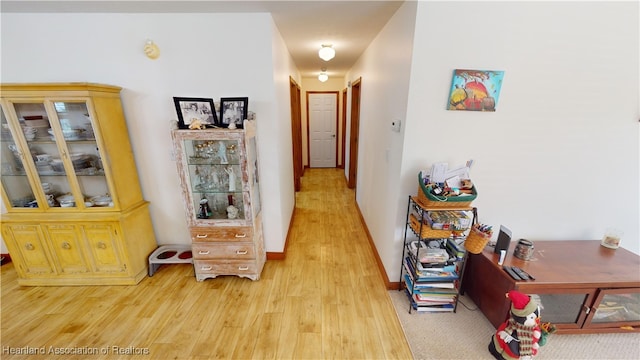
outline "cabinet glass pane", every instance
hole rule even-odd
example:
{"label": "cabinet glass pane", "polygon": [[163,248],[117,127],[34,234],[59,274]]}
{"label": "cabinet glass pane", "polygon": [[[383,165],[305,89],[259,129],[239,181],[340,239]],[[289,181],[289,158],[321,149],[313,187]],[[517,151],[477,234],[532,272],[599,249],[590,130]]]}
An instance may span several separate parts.
{"label": "cabinet glass pane", "polygon": [[594,323],[603,323],[629,321],[640,321],[640,293],[631,293],[627,294],[606,294],[598,306],[595,314],[591,322]]}
{"label": "cabinet glass pane", "polygon": [[538,297],[538,303],[540,306],[542,315],[541,316],[544,321],[556,324],[569,324],[576,323],[588,295],[586,294],[539,294],[537,295],[533,295]]}
{"label": "cabinet glass pane", "polygon": [[254,136],[247,142],[247,164],[249,175],[249,181],[251,188],[251,194],[252,192],[251,201],[252,209],[254,216],[260,213],[261,209],[259,182],[258,166],[257,159],[257,154],[256,141]]}
{"label": "cabinet glass pane", "polygon": [[60,152],[54,133],[52,125],[43,103],[14,103],[14,108],[21,126],[25,129],[35,129],[34,136],[30,137],[26,137],[30,152],[33,156],[39,178],[42,185],[42,189],[47,197],[48,205],[52,207],[73,207],[77,205],[71,194],[71,186],[64,165],[64,159]]}
{"label": "cabinet glass pane", "polygon": [[0,147],[2,184],[10,202],[10,206],[23,208],[26,207],[34,208],[38,206],[34,193],[29,183],[25,170],[25,166],[20,155],[24,154],[15,141],[10,129],[4,113],[5,108],[0,111],[1,121]]}
{"label": "cabinet glass pane", "polygon": [[76,200],[90,207],[113,207],[104,171],[98,146],[95,138],[94,129],[86,103],[82,102],[54,102],[54,105],[66,145],[70,153],[70,160],[84,199]]}
{"label": "cabinet glass pane", "polygon": [[237,140],[185,140],[184,145],[186,152],[191,192],[196,213],[194,217],[201,219],[245,219],[242,180],[242,170],[238,150],[239,144]]}

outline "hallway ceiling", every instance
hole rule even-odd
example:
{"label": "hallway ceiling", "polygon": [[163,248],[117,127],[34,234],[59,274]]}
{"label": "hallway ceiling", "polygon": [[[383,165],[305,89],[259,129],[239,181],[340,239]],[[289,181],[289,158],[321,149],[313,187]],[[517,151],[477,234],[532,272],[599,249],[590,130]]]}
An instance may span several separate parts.
{"label": "hallway ceiling", "polygon": [[[117,1],[97,0],[68,0],[64,1],[52,0],[2,0],[2,12],[126,12],[130,13],[205,12],[270,12],[279,31],[302,77],[316,77],[322,67],[326,67],[330,77],[343,77],[404,1],[400,0],[354,0],[350,1],[330,0],[319,1],[307,0],[290,0],[286,1],[264,0],[255,1],[233,0],[229,1],[211,0],[182,1],[178,0],[121,0]],[[336,57],[328,62],[322,60],[316,55],[322,44],[333,44],[336,51]]]}

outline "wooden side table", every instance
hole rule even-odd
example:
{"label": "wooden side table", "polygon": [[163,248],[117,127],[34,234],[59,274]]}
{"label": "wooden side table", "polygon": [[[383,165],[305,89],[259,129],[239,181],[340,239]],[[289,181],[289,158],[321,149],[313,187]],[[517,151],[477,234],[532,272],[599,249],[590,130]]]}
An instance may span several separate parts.
{"label": "wooden side table", "polygon": [[534,241],[534,254],[531,260],[525,261],[512,256],[516,241],[512,242],[503,265],[519,267],[533,276],[537,280],[529,281],[516,281],[507,274],[498,263],[499,255],[493,253],[493,248],[486,247],[479,255],[470,254],[466,267],[463,289],[496,328],[508,317],[511,303],[504,295],[510,290],[516,290],[531,295],[535,294],[542,308],[542,320],[553,322],[561,333],[640,332],[640,256],[622,248],[611,249],[601,246],[599,240],[567,240],[563,241]]}

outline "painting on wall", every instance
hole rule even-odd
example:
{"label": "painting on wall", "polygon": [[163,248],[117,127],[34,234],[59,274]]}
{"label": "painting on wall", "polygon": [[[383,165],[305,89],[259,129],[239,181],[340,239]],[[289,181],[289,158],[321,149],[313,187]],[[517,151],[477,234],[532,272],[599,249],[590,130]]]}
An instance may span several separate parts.
{"label": "painting on wall", "polygon": [[504,71],[481,70],[473,70],[457,69],[454,70],[452,82],[448,100],[448,110],[485,111],[496,111],[502,83],[504,75]]}

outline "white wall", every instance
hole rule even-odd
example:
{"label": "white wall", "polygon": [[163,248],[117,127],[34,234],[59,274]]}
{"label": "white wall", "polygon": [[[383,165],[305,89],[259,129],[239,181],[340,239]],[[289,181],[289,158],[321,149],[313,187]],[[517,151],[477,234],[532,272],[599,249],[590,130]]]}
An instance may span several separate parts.
{"label": "white wall", "polygon": [[[600,239],[607,226],[617,226],[625,231],[621,246],[640,254],[639,213],[639,65],[638,3],[588,2],[418,2],[417,15],[401,174],[399,179],[401,198],[416,192],[416,174],[435,162],[446,161],[452,166],[461,165],[468,159],[476,160],[471,174],[480,194],[474,203],[478,208],[480,221],[498,227],[501,223],[511,228],[515,239],[550,240]],[[506,71],[496,113],[445,111],[452,73],[455,68]],[[400,255],[381,253],[390,279],[398,278]],[[397,228],[403,228],[404,212],[401,208],[395,217]],[[375,239],[377,244],[392,240],[400,248],[401,238]],[[374,168],[366,160],[362,163],[364,176]],[[374,142],[386,141],[382,136],[365,141]],[[361,200],[365,213],[374,212]],[[379,222],[383,218],[373,218],[368,224]]]}
{"label": "white wall", "polygon": [[[399,185],[403,152],[404,132],[392,132],[391,127],[392,120],[401,120],[401,130],[407,121],[407,107],[413,42],[416,2],[408,2],[402,5],[347,75],[347,79],[354,81],[361,77],[361,101],[356,200],[375,244],[377,250],[389,276],[397,274],[389,279],[396,282],[399,275],[403,230],[398,226],[405,218],[407,196],[410,192]],[[350,125],[347,125],[347,144],[350,134]],[[349,91],[348,112],[351,108],[351,97]],[[348,174],[348,163],[344,168]]]}
{"label": "white wall", "polygon": [[[293,187],[291,179],[290,117],[282,113],[289,110],[288,99],[281,99],[285,88],[288,94],[288,77],[295,69],[269,14],[210,14],[126,14],[2,13],[2,82],[70,82],[87,81],[123,86],[122,99],[145,200],[150,201],[150,210],[158,244],[190,244],[179,187],[179,180],[172,154],[169,121],[176,118],[172,96],[214,98],[244,96],[249,97],[249,109],[257,114],[260,164],[265,239],[267,251],[282,251],[293,206]],[[145,57],[142,49],[147,38],[154,40],[161,50],[160,58],[154,61]]]}
{"label": "white wall", "polygon": [[[261,178],[267,180],[262,182],[261,194],[264,204],[263,220],[272,222],[264,225],[265,237],[271,240],[266,251],[283,252],[290,223],[295,206],[295,192],[293,178],[293,158],[290,103],[290,76],[299,82],[300,75],[276,26],[272,20],[273,68],[273,81],[275,85],[272,102],[276,107],[276,122],[258,122],[258,141],[260,145]],[[264,137],[268,137],[268,141],[263,141]]]}

